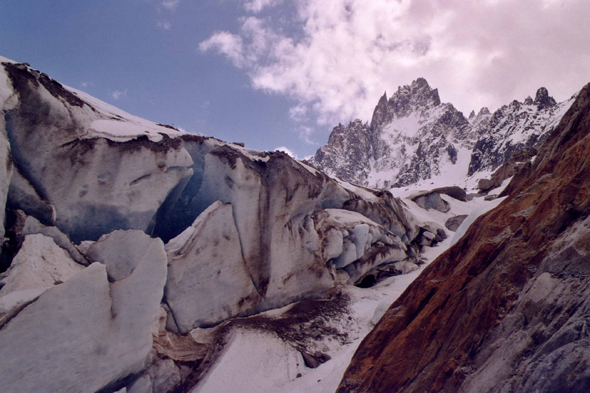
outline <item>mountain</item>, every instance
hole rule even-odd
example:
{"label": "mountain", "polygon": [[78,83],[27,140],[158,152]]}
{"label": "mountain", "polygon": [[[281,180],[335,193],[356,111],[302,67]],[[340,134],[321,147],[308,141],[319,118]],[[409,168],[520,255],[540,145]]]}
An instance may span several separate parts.
{"label": "mountain", "polygon": [[449,103],[441,103],[437,89],[431,88],[425,79],[419,78],[410,85],[401,87],[388,99],[386,93],[381,97],[374,111],[370,125],[357,119],[345,127],[341,124],[334,128],[326,145],[320,148],[308,162],[329,174],[354,183],[373,187],[396,188],[428,182],[437,185],[457,184],[475,186],[477,178],[488,176],[495,170],[510,160],[514,153],[525,151],[536,154],[535,147],[542,142],[556,125],[575,98],[557,104],[545,88],[539,88],[534,101],[529,97],[522,102],[514,101],[491,114],[487,108],[482,108],[477,115],[473,111],[468,120]]}
{"label": "mountain", "polygon": [[588,250],[590,206],[588,195],[590,187],[590,162],[586,159],[590,146],[590,85],[586,85],[559,124],[540,147],[538,157],[515,177],[506,191],[507,196],[497,208],[479,218],[459,241],[431,264],[397,301],[393,303],[375,328],[361,344],[345,374],[338,392],[416,392],[433,391],[474,392],[479,391],[502,392],[586,392],[590,386],[588,318],[590,288]]}

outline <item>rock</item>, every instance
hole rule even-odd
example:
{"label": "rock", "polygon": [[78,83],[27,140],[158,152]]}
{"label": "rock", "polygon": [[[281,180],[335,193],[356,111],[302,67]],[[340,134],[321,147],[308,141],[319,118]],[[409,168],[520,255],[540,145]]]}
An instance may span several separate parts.
{"label": "rock", "polygon": [[30,289],[47,288],[63,283],[82,270],[84,268],[72,260],[66,251],[57,246],[52,238],[39,234],[27,235],[19,252],[14,259],[11,266],[2,276],[0,283],[2,286],[0,290],[0,298],[12,292]]}
{"label": "rock", "polygon": [[586,391],[590,374],[586,365],[590,358],[587,331],[587,311],[590,307],[590,269],[588,264],[590,231],[590,205],[587,195],[590,167],[587,155],[590,145],[590,85],[586,85],[554,131],[540,148],[538,157],[516,187],[496,209],[480,217],[457,243],[429,266],[392,305],[375,328],[360,345],[340,385],[338,392],[445,391]]}
{"label": "rock", "polygon": [[492,180],[486,179],[480,179],[478,182],[478,188],[482,193],[485,192],[486,192],[493,188],[497,187]]}
{"label": "rock", "polygon": [[105,266],[95,262],[62,284],[49,289],[12,319],[0,332],[0,378],[4,392],[38,391],[97,391],[103,389],[115,391],[125,387],[126,378],[142,371],[152,343],[150,327],[156,315],[162,295],[166,276],[166,259],[162,241],[153,238],[131,275],[119,281],[109,283]]}
{"label": "rock", "polygon": [[459,216],[450,217],[445,223],[445,227],[451,231],[455,232],[457,229],[465,219],[468,215],[457,215]]}
{"label": "rock", "polygon": [[[385,188],[406,186],[437,175],[448,159],[453,165],[457,162],[458,148],[468,145],[472,137],[468,120],[450,104],[441,102],[437,89],[431,88],[425,79],[419,78],[409,85],[400,87],[388,100],[386,93],[381,97],[374,111],[370,125],[357,119],[344,126],[340,124],[334,128],[326,145],[320,148],[310,160],[310,164],[328,174],[356,184]],[[456,140],[462,146],[454,146]],[[394,178],[390,178],[392,173],[396,174]]]}
{"label": "rock", "polygon": [[556,101],[551,96],[550,97],[547,89],[543,87],[542,87],[537,90],[537,91],[535,99],[533,103],[535,106],[536,104],[539,110],[540,110],[551,107],[557,105]]}
{"label": "rock", "polygon": [[484,197],[484,200],[487,201],[491,201],[497,198],[497,195],[495,194],[490,194],[492,195],[488,195]]}
{"label": "rock", "polygon": [[446,187],[442,187],[434,189],[432,191],[440,194],[444,194],[449,196],[460,201],[466,202],[467,200],[467,194],[465,190],[457,186],[448,186]]}
{"label": "rock", "polygon": [[450,208],[449,204],[441,198],[439,192],[422,192],[418,194],[410,197],[417,205],[426,210],[433,209],[440,211],[444,213],[449,212]]}
{"label": "rock", "polygon": [[318,367],[322,364],[330,360],[332,358],[328,355],[320,352],[315,352],[314,354],[310,354],[305,351],[300,351],[306,366],[313,369]]}

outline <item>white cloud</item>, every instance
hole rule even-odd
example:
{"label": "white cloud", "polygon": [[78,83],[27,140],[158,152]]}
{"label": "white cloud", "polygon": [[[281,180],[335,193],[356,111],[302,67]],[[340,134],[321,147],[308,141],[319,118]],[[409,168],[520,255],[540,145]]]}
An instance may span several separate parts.
{"label": "white cloud", "polygon": [[281,146],[274,149],[275,151],[279,151],[283,152],[287,154],[293,158],[297,159],[297,156],[291,150],[284,146]]}
{"label": "white cloud", "polygon": [[[514,99],[522,100],[528,95],[533,95],[538,87],[545,86],[558,100],[567,98],[587,82],[590,59],[590,25],[587,21],[590,9],[588,0],[488,0],[481,2],[469,2],[462,0],[294,0],[296,13],[290,26],[278,25],[275,19],[253,16],[240,18],[241,30],[234,33],[226,31],[216,32],[199,46],[202,52],[212,51],[222,54],[249,75],[253,88],[293,98],[296,103],[290,111],[291,118],[298,120],[313,118],[320,124],[334,124],[354,117],[369,120],[373,109],[385,89],[391,94],[398,86],[408,84],[418,77],[425,77],[433,87],[438,87],[443,101],[452,103],[465,112],[485,106],[493,109]],[[248,0],[245,4],[253,12],[275,2],[266,0]],[[302,137],[310,141],[313,131],[301,132]]]}
{"label": "white cloud", "polygon": [[170,30],[172,26],[170,22],[166,21],[158,21],[157,23],[157,27],[162,29],[165,30]]}
{"label": "white cloud", "polygon": [[112,97],[116,100],[121,99],[119,98],[127,96],[127,89],[123,90],[125,91],[117,90],[112,93]]}
{"label": "white cloud", "polygon": [[257,13],[268,7],[272,7],[282,3],[282,0],[248,0],[244,5],[245,9],[251,12]]}
{"label": "white cloud", "polygon": [[234,65],[241,68],[246,65],[244,55],[244,46],[242,38],[238,35],[234,35],[228,32],[222,32],[215,32],[210,38],[204,41],[199,44],[199,49],[203,52],[213,49],[224,55],[232,61]]}
{"label": "white cloud", "polygon": [[164,7],[169,10],[174,11],[178,6],[180,2],[180,0],[165,0],[160,4]]}
{"label": "white cloud", "polygon": [[92,87],[95,85],[91,82],[85,81],[83,82],[80,83],[80,84],[83,88]]}

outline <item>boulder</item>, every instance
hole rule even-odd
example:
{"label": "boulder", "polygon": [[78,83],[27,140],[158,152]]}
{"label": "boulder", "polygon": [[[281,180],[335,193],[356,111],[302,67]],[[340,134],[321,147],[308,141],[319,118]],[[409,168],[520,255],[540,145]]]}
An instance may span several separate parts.
{"label": "boulder", "polygon": [[457,229],[465,219],[468,215],[459,215],[457,216],[451,217],[445,221],[445,227],[451,231],[455,232]]}
{"label": "boulder", "polygon": [[441,198],[439,192],[425,191],[411,196],[410,199],[416,203],[417,205],[426,210],[433,209],[437,210],[444,213],[449,212],[450,208],[449,204]]}
{"label": "boulder", "polygon": [[466,202],[467,200],[467,194],[465,190],[464,189],[457,186],[446,186],[448,187],[443,187],[437,188],[432,190],[432,192],[436,192],[440,194],[445,194],[451,197],[460,201]]}
{"label": "boulder", "polygon": [[163,243],[158,239],[151,239],[142,256],[135,260],[135,268],[129,277],[113,282],[109,282],[105,265],[94,263],[78,273],[64,283],[48,289],[36,300],[11,319],[0,332],[0,378],[3,392],[46,391],[116,391],[124,387],[131,376],[142,371],[152,345],[151,326],[159,308],[166,276],[166,258]]}

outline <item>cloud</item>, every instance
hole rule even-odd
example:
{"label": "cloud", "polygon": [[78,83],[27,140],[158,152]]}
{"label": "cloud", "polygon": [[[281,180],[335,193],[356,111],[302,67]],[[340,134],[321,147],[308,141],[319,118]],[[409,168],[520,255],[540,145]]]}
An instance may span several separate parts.
{"label": "cloud", "polygon": [[80,84],[83,88],[92,87],[94,86],[94,83],[86,81],[82,82]]}
{"label": "cloud", "polygon": [[161,4],[162,6],[171,11],[173,11],[177,8],[180,3],[180,0],[164,0]]}
{"label": "cloud", "polygon": [[172,26],[170,22],[166,21],[158,21],[157,23],[157,27],[162,29],[165,30],[170,30]]}
{"label": "cloud", "polygon": [[[336,124],[356,117],[369,121],[373,109],[385,89],[391,94],[398,86],[408,84],[419,77],[425,77],[433,87],[438,87],[443,102],[450,102],[465,112],[485,106],[493,109],[514,99],[522,100],[528,95],[534,95],[537,88],[545,85],[558,100],[566,99],[588,81],[588,65],[590,61],[590,25],[587,21],[590,14],[590,3],[586,0],[484,0],[480,2],[467,2],[463,0],[295,0],[293,4],[296,11],[287,22],[279,18],[252,16],[239,18],[240,31],[217,31],[199,45],[201,51],[221,54],[248,75],[254,89],[285,96],[295,100],[289,115],[295,120],[303,121],[313,118],[319,124]],[[276,2],[267,0],[249,0],[244,3],[247,10],[256,12]],[[311,141],[312,129],[299,134]]]}
{"label": "cloud", "polygon": [[122,97],[128,96],[127,95],[127,89],[126,89],[123,91],[117,90],[112,93],[112,97],[116,100],[118,100]]}
{"label": "cloud", "polygon": [[287,154],[293,158],[297,159],[297,156],[291,150],[284,146],[282,146],[274,149],[275,151],[279,151],[283,152]]}
{"label": "cloud", "polygon": [[282,3],[282,0],[248,0],[244,5],[245,9],[248,11],[255,13],[261,12],[264,8],[269,8],[277,5]]}

